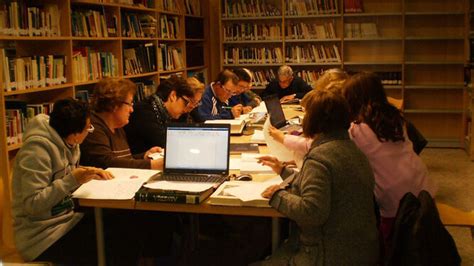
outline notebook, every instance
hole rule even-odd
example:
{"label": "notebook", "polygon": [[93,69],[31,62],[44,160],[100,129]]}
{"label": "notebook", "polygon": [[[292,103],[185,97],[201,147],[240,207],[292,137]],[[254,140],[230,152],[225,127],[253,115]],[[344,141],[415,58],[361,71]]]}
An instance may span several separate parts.
{"label": "notebook", "polygon": [[270,117],[270,123],[275,127],[280,130],[288,133],[299,132],[302,130],[300,125],[290,124],[286,119],[279,99],[277,95],[272,95],[265,98],[264,97],[264,101]]}
{"label": "notebook", "polygon": [[222,183],[228,178],[229,171],[230,135],[230,124],[169,124],[166,129],[166,147],[164,157],[164,164],[163,173],[158,179],[160,180],[194,182],[199,182]]}

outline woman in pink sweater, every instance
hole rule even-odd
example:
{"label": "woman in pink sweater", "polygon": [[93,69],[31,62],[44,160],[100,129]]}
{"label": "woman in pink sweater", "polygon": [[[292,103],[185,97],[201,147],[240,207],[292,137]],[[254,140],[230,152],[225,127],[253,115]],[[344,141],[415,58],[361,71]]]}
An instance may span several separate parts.
{"label": "woman in pink sweater", "polygon": [[407,137],[404,118],[401,112],[394,106],[388,102],[381,80],[373,73],[357,73],[344,83],[343,93],[350,107],[350,117],[352,121],[349,131],[350,137],[368,158],[374,172],[376,184],[374,194],[380,209],[381,219],[380,229],[385,243],[387,243],[398,208],[400,199],[408,192],[418,195],[421,190],[426,190],[433,196],[436,191],[436,187],[429,178],[426,166],[418,155],[413,150],[412,143]]}

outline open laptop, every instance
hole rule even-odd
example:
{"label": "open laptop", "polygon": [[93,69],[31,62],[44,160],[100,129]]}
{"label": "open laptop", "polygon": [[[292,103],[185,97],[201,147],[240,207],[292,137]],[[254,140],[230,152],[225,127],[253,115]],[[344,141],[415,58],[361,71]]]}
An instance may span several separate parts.
{"label": "open laptop", "polygon": [[164,157],[164,167],[163,174],[157,179],[172,181],[199,182],[221,183],[227,180],[229,174],[230,134],[230,125],[226,124],[169,124],[166,129],[166,147]]}
{"label": "open laptop", "polygon": [[302,127],[298,124],[290,124],[286,119],[279,99],[277,95],[271,95],[264,98],[264,101],[270,118],[270,122],[273,126],[282,131],[287,133],[302,132]]}

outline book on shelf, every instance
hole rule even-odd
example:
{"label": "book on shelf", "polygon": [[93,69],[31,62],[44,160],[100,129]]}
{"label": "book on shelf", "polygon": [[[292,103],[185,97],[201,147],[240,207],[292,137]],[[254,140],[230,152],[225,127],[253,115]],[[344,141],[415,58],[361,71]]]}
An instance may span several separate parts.
{"label": "book on shelf", "polygon": [[344,0],[344,12],[347,13],[360,13],[364,12],[363,5],[363,0]]}
{"label": "book on shelf", "polygon": [[323,1],[319,0],[310,0],[306,1],[294,0],[289,0],[285,2],[286,4],[286,15],[295,16],[302,15],[306,16],[307,15],[332,14],[338,14],[338,0],[327,0]]}
{"label": "book on shelf", "polygon": [[155,37],[156,33],[157,24],[157,20],[152,16],[147,14],[124,13],[122,16],[122,36],[129,37],[135,37],[137,38],[142,37]]}
{"label": "book on shelf", "polygon": [[201,16],[200,0],[185,0],[186,12],[186,14],[191,15],[197,16]]}
{"label": "book on shelf", "polygon": [[263,0],[255,0],[255,3],[247,1],[242,1],[224,0],[224,5],[222,17],[260,17],[277,16],[281,16],[281,12],[279,8],[275,5],[270,2]]}
{"label": "book on shelf", "polygon": [[74,82],[83,82],[91,80],[95,80],[107,77],[115,77],[119,75],[118,60],[113,53],[109,52],[98,51],[94,48],[86,46],[87,47],[74,47],[72,57],[72,66],[73,72],[72,74]]}
{"label": "book on shelf", "polygon": [[183,58],[181,48],[167,45],[168,44],[160,43],[158,49],[158,69],[162,71],[169,71],[183,68],[184,66]]}
{"label": "book on shelf", "polygon": [[372,37],[379,37],[379,36],[376,23],[345,23],[344,26],[344,33],[345,37],[351,38]]}
{"label": "book on shelf", "polygon": [[29,3],[33,1],[8,1],[8,3],[0,4],[0,35],[21,36],[61,36],[60,23],[60,14],[58,5],[54,4],[32,5]]}
{"label": "book on shelf", "polygon": [[[155,202],[174,203],[195,204],[199,204],[209,197],[214,191],[214,187],[212,186],[204,190],[196,192],[188,191],[167,190],[163,189],[155,189],[144,187],[140,188],[135,194],[135,200],[141,202]],[[186,186],[186,182],[183,182],[182,186]]]}
{"label": "book on shelf", "polygon": [[5,91],[26,90],[24,89],[51,86],[66,83],[66,66],[65,68],[66,58],[62,55],[39,55],[18,57],[2,48],[0,51],[0,61],[3,66],[3,79]]}
{"label": "book on shelf", "polygon": [[156,58],[155,47],[153,43],[147,43],[143,44],[138,45],[140,46],[130,48],[126,48],[123,50],[124,58],[124,69],[125,75],[134,75],[143,73],[147,73],[156,71]]}
{"label": "book on shelf", "polygon": [[144,80],[139,82],[135,82],[135,83],[137,87],[137,92],[135,95],[134,102],[137,102],[142,101],[156,92],[157,86],[157,85],[154,80]]}
{"label": "book on shelf", "polygon": [[160,18],[160,32],[159,37],[165,39],[178,39],[180,36],[180,28],[179,17],[177,16],[165,15],[161,15]]}

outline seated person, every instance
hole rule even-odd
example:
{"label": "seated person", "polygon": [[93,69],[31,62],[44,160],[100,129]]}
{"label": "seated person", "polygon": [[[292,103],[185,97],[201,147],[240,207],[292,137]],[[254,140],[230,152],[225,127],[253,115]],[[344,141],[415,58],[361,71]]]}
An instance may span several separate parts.
{"label": "seated person", "polygon": [[290,219],[291,227],[289,239],[267,260],[256,263],[254,265],[377,265],[379,241],[377,232],[373,198],[374,178],[370,165],[366,157],[350,139],[347,130],[349,126],[349,116],[347,103],[341,95],[326,90],[312,92],[304,107],[307,111],[302,124],[304,135],[314,140],[299,172],[285,166],[277,158],[270,156],[260,157],[260,162],[270,167],[285,180],[279,185],[271,185],[261,195],[270,199],[269,204],[276,210]]}
{"label": "seated person", "polygon": [[201,104],[198,108],[199,116],[204,120],[227,119],[231,119],[238,118],[243,111],[242,104],[237,104],[233,106],[230,106],[228,101],[232,96],[237,95],[239,91],[237,87],[238,78],[231,70],[225,69],[219,73],[217,79],[208,86],[206,88],[202,97]]}
{"label": "seated person", "polygon": [[[12,189],[12,208],[15,244],[22,258],[26,261],[50,261],[61,264],[95,264],[97,260],[96,256],[95,237],[89,233],[94,230],[93,216],[85,218],[83,213],[75,212],[71,195],[73,191],[83,184],[93,179],[107,179],[114,178],[107,172],[99,168],[78,166],[80,154],[79,145],[94,129],[90,121],[90,112],[86,103],[69,98],[57,101],[50,116],[39,114],[29,122],[23,136],[23,145],[17,154],[13,170]],[[78,244],[82,245],[81,251],[78,250]]]}
{"label": "seated person", "polygon": [[260,97],[251,91],[252,78],[251,73],[248,69],[238,68],[233,70],[239,79],[237,86],[239,90],[239,94],[231,97],[229,100],[229,105],[234,106],[238,104],[242,104],[243,108],[243,113],[249,113],[254,107],[258,106],[261,101]]}
{"label": "seated person", "polygon": [[163,165],[163,158],[152,160],[148,159],[149,154],[162,151],[160,147],[153,147],[144,153],[136,154],[131,153],[123,127],[128,124],[130,115],[133,111],[133,98],[136,92],[136,86],[132,81],[125,79],[108,78],[102,80],[96,85],[92,99],[92,107],[94,111],[91,116],[91,121],[96,130],[86,138],[81,146],[82,157],[81,164],[104,168],[115,167],[150,169],[162,169]]}
{"label": "seated person", "polygon": [[195,108],[200,105],[203,94],[205,88],[204,84],[194,77],[190,77],[186,79],[188,85],[192,90],[194,95],[190,102],[185,110],[186,113],[181,116],[177,121],[179,122],[194,123],[201,123],[205,121],[199,115],[198,108]]}
{"label": "seated person", "polygon": [[349,135],[353,141],[368,158],[374,172],[376,185],[374,194],[380,209],[381,220],[380,229],[387,248],[390,241],[390,236],[400,200],[408,191],[417,196],[421,190],[427,190],[433,198],[437,188],[429,177],[427,169],[421,158],[414,152],[412,143],[408,138],[406,128],[406,122],[401,111],[388,102],[380,77],[373,73],[362,72],[351,77],[344,83],[343,94],[349,104],[350,118],[352,123],[349,129]]}
{"label": "seated person", "polygon": [[291,67],[286,65],[282,65],[278,70],[278,79],[270,81],[270,82],[260,96],[263,98],[270,95],[278,95],[281,103],[285,103],[295,99],[302,99],[306,93],[312,90],[311,86],[299,77],[293,75],[293,71]]}
{"label": "seated person", "polygon": [[165,147],[166,125],[175,120],[180,118],[184,114],[190,111],[191,106],[195,106],[193,100],[194,96],[194,92],[189,86],[184,78],[173,75],[168,79],[161,81],[155,93],[142,101],[134,104],[134,111],[130,116],[130,123],[124,127],[132,154],[144,153],[150,148],[154,146]]}

